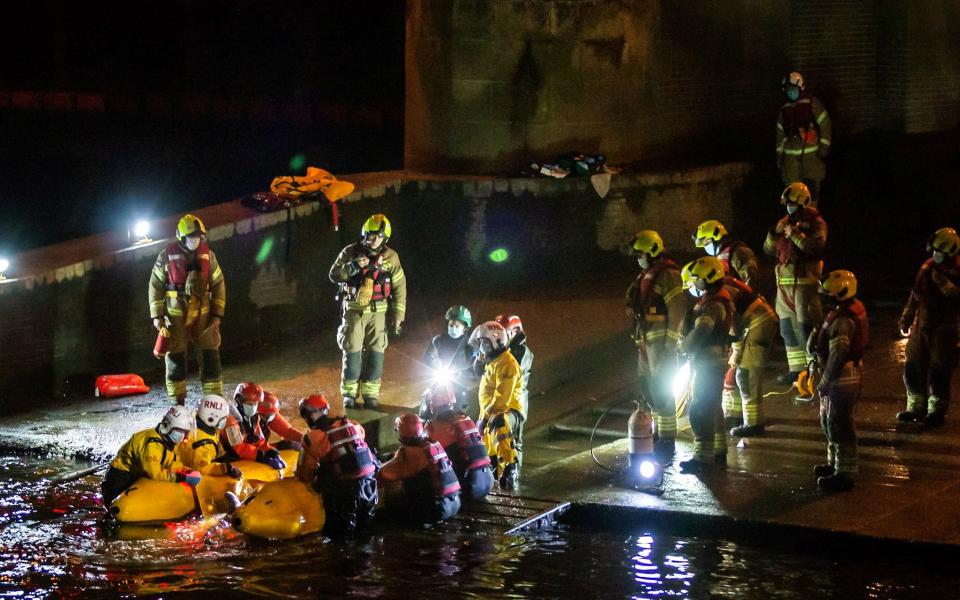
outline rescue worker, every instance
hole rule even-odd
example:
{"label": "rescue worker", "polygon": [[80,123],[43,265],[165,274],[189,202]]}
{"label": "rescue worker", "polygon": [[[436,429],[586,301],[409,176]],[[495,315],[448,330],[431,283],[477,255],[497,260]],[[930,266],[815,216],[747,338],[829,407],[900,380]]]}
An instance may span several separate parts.
{"label": "rescue worker", "polygon": [[852,271],[836,270],[831,272],[823,282],[820,290],[834,305],[820,324],[811,332],[807,345],[821,373],[815,384],[820,400],[820,419],[827,443],[827,463],[815,467],[818,488],[827,491],[844,491],[852,488],[858,469],[858,456],[857,437],[853,415],[861,390],[861,364],[869,339],[869,326],[865,307],[857,298],[857,281]]}
{"label": "rescue worker", "polygon": [[379,402],[384,353],[388,343],[388,331],[399,336],[406,311],[406,281],[398,254],[386,245],[392,234],[391,223],[384,214],[374,214],[362,225],[361,240],[344,248],[330,269],[329,279],[340,287],[339,297],[342,301],[342,321],[337,334],[338,344],[343,353],[343,361],[340,390],[345,408],[353,408],[359,393],[364,398],[364,408],[375,408]]}
{"label": "rescue worker", "polygon": [[707,255],[716,257],[723,263],[726,276],[737,278],[752,288],[757,290],[759,282],[759,265],[755,254],[749,246],[741,241],[731,239],[725,226],[717,220],[707,220],[699,225],[693,237],[696,247],[703,249]]}
{"label": "rescue worker", "polygon": [[239,383],[234,393],[234,404],[231,408],[225,429],[220,433],[228,460],[251,460],[268,465],[278,470],[283,470],[286,466],[277,449],[268,442],[258,411],[259,405],[263,398],[263,388],[252,382]]}
{"label": "rescue worker", "polygon": [[470,343],[480,349],[479,361],[484,364],[484,372],[478,389],[480,416],[478,426],[497,478],[502,489],[513,489],[518,482],[521,461],[516,443],[516,436],[526,416],[521,394],[522,390],[522,373],[518,362],[510,352],[506,330],[497,321],[488,321],[477,327],[471,335]]}
{"label": "rescue worker", "polygon": [[322,494],[327,518],[326,532],[331,535],[347,534],[365,526],[373,517],[378,501],[378,489],[375,474],[379,464],[366,442],[364,428],[357,422],[342,416],[329,417],[329,405],[323,393],[301,399],[298,406],[299,412],[309,428],[303,437],[296,475],[301,481],[312,484]]}
{"label": "rescue worker", "polygon": [[195,418],[195,426],[191,431],[181,449],[182,462],[189,467],[195,469],[203,475],[226,475],[236,479],[242,477],[241,470],[227,462],[218,462],[217,459],[225,455],[218,433],[225,427],[230,412],[228,402],[219,395],[207,395],[202,399]]}
{"label": "rescue worker", "polygon": [[404,503],[408,514],[422,522],[446,521],[458,513],[461,505],[461,487],[452,463],[441,445],[425,436],[422,420],[415,414],[406,413],[396,418],[395,427],[399,434],[401,446],[393,457],[383,465],[378,474],[379,479],[384,482],[399,481],[403,483]]}
{"label": "rescue worker", "polygon": [[655,450],[662,461],[673,457],[677,429],[676,418],[676,402],[672,393],[672,379],[677,369],[677,341],[686,310],[686,299],[683,293],[680,270],[676,263],[663,255],[664,247],[663,240],[657,232],[645,229],[637,234],[631,244],[631,252],[638,262],[640,273],[626,292],[626,315],[634,321],[633,338],[638,349],[638,371],[644,404],[649,404],[653,410],[655,429]]}
{"label": "rescue worker", "polygon": [[203,393],[223,396],[220,351],[220,323],[225,311],[226,294],[223,274],[214,253],[205,242],[206,229],[201,220],[188,213],[180,219],[176,232],[177,241],[170,244],[160,252],[152,271],[149,284],[150,315],[155,329],[170,333],[165,355],[167,392],[172,401],[183,406],[186,397],[187,353],[189,345],[196,348]]}
{"label": "rescue worker", "polygon": [[941,228],[934,233],[926,248],[933,256],[924,262],[916,276],[912,290],[899,322],[900,331],[905,336],[909,336],[903,377],[907,395],[906,410],[896,414],[900,422],[922,422],[927,429],[942,425],[951,400],[951,379],[958,360],[957,338],[958,316],[960,309],[960,238],[953,228]]}
{"label": "rescue worker", "polygon": [[762,435],[764,431],[762,404],[762,379],[769,349],[778,331],[777,315],[764,297],[754,291],[749,285],[734,277],[726,276],[724,280],[724,287],[732,298],[734,307],[731,353],[728,361],[729,369],[724,380],[723,409],[726,426],[730,428],[729,435],[737,437],[749,437]]}
{"label": "rescue worker", "polygon": [[682,472],[695,473],[710,469],[716,464],[725,465],[727,449],[721,401],[726,360],[730,349],[730,334],[733,324],[734,305],[730,294],[724,287],[724,266],[716,257],[702,257],[689,266],[689,293],[699,299],[691,310],[684,328],[684,335],[679,344],[679,352],[689,357],[693,372],[693,386],[689,412],[690,423],[694,436],[694,455],[678,464]]}
{"label": "rescue worker", "polygon": [[113,501],[140,478],[145,477],[159,481],[178,482],[185,482],[194,487],[201,481],[201,474],[183,465],[180,459],[180,445],[192,428],[192,419],[184,406],[172,406],[156,427],[137,432],[122,446],[108,468],[101,486],[101,492],[105,508],[109,508]]}
{"label": "rescue worker", "polygon": [[781,106],[778,116],[776,142],[777,163],[784,186],[799,181],[807,185],[811,193],[811,206],[816,207],[819,199],[821,183],[826,176],[826,166],[823,159],[830,153],[832,138],[832,129],[830,117],[819,99],[807,92],[802,74],[792,71],[783,81],[783,89],[788,101]]}
{"label": "rescue worker", "polygon": [[[529,411],[529,383],[534,355],[528,344],[527,334],[523,331],[523,325],[518,315],[497,315],[494,320],[502,325],[506,331],[509,343],[509,349],[520,366],[521,372],[521,402],[523,415],[527,415]],[[525,419],[522,419],[514,432],[514,440],[518,455],[518,465],[522,470],[523,450],[523,427]]]}
{"label": "rescue worker", "polygon": [[[263,391],[263,399],[258,406],[258,413],[261,425],[265,425],[269,431],[278,435],[282,439],[275,446],[278,450],[291,449],[300,450],[304,433],[290,424],[280,413],[280,402],[272,392]],[[269,439],[269,434],[265,432],[265,436]]]}
{"label": "rescue worker", "polygon": [[817,290],[822,270],[821,254],[827,240],[827,224],[812,205],[810,193],[806,185],[800,182],[793,182],[782,192],[780,203],[786,207],[787,215],[780,219],[775,226],[768,231],[764,244],[764,252],[777,258],[775,270],[777,293],[775,306],[780,322],[780,332],[784,341],[789,372],[778,377],[779,383],[793,383],[811,358],[806,354],[804,345],[811,327],[820,321],[822,314],[822,306]]}
{"label": "rescue worker", "polygon": [[428,402],[430,416],[425,428],[427,436],[441,445],[453,464],[456,473],[461,485],[462,492],[468,499],[479,500],[486,496],[491,490],[494,480],[490,467],[491,462],[476,424],[469,416],[455,407],[456,398],[450,386],[442,386],[433,390]]}
{"label": "rescue worker", "polygon": [[433,371],[431,387],[426,391],[421,399],[421,417],[427,410],[427,401],[434,387],[447,384],[451,385],[457,397],[459,409],[466,411],[468,404],[467,397],[471,386],[473,358],[467,332],[472,325],[472,316],[469,309],[462,305],[454,305],[447,309],[444,316],[447,323],[447,332],[433,337],[424,354],[423,362]]}

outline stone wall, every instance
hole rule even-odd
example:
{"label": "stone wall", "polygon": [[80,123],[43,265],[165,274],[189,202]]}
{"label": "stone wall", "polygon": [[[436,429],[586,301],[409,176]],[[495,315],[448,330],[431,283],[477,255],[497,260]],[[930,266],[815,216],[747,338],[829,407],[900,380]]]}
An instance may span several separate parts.
{"label": "stone wall", "polygon": [[[734,206],[744,201],[742,191],[751,173],[750,164],[734,164],[680,172],[613,176],[608,196],[600,198],[588,180],[451,178],[428,178],[386,174],[379,184],[362,188],[344,202],[341,231],[333,232],[329,210],[318,203],[305,204],[292,211],[250,216],[209,229],[209,241],[224,270],[228,290],[227,315],[222,326],[225,356],[260,341],[277,339],[279,333],[309,327],[334,330],[337,311],[332,299],[336,289],[327,279],[328,269],[341,247],[355,240],[364,219],[373,212],[385,212],[393,222],[394,237],[390,244],[401,253],[413,299],[433,294],[490,296],[498,286],[529,286],[541,281],[584,281],[614,273],[621,279],[628,260],[623,252],[635,231],[644,228],[660,229],[669,247],[692,250],[688,235],[703,218],[718,217],[735,227]],[[155,335],[147,317],[147,285],[151,267],[163,243],[158,243],[86,259],[31,277],[0,283],[0,406],[12,411],[63,393],[71,382],[84,382],[88,394],[95,374],[135,371],[156,378],[162,365],[150,355]],[[510,259],[500,263],[491,262],[490,253],[499,248],[506,249]],[[206,210],[233,213],[238,210],[235,202]]]}

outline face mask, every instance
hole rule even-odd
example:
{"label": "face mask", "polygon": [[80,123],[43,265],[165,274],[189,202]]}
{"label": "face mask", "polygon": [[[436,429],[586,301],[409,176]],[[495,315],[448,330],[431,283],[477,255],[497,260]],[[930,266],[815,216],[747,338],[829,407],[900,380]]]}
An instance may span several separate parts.
{"label": "face mask", "polygon": [[649,268],[650,264],[649,258],[644,255],[639,257],[638,255],[637,262],[640,268],[641,269],[645,270]]}
{"label": "face mask", "polygon": [[711,256],[717,256],[719,252],[719,245],[715,242],[711,241],[704,246],[706,253]]}
{"label": "face mask", "polygon": [[795,85],[791,84],[787,86],[786,93],[788,100],[795,101],[799,99],[801,92],[800,87]]}
{"label": "face mask", "polygon": [[793,215],[799,210],[800,206],[794,203],[788,203],[786,206],[786,210],[788,214],[789,215]]}
{"label": "face mask", "polygon": [[257,411],[257,405],[253,404],[241,403],[241,409],[245,417],[252,417]]}
{"label": "face mask", "polygon": [[173,429],[168,433],[168,437],[173,444],[179,444],[183,440],[185,436],[185,432],[179,429]]}
{"label": "face mask", "polygon": [[190,251],[194,251],[198,249],[200,242],[200,237],[196,236],[187,237],[185,243],[185,247]]}
{"label": "face mask", "polygon": [[448,335],[453,339],[459,339],[465,332],[464,326],[459,323],[449,323],[448,326]]}
{"label": "face mask", "polygon": [[691,295],[696,298],[699,298],[703,296],[704,292],[704,291],[699,289],[695,286],[691,286],[688,290]]}
{"label": "face mask", "polygon": [[938,264],[942,264],[945,258],[945,254],[938,251],[934,249],[932,256],[934,263]]}

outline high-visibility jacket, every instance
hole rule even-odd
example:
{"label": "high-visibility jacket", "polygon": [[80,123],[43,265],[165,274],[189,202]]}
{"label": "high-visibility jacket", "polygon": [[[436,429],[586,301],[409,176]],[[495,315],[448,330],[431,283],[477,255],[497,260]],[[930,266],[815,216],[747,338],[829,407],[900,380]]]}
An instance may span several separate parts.
{"label": "high-visibility jacket", "polygon": [[224,454],[219,437],[216,432],[210,433],[197,424],[181,446],[181,461],[187,466],[198,471],[204,475],[223,475],[227,473],[228,467],[227,463],[214,462],[214,460]]}
{"label": "high-visibility jacket", "polygon": [[818,385],[830,384],[840,377],[846,362],[857,362],[862,360],[869,342],[869,324],[865,307],[857,298],[842,303],[830,311],[819,326],[812,331],[807,342],[808,352],[817,356],[823,369]]}
{"label": "high-visibility jacket", "polygon": [[188,251],[178,243],[173,243],[160,252],[152,271],[149,286],[150,318],[184,317],[188,326],[198,319],[204,320],[209,316],[223,317],[225,313],[226,294],[223,274],[215,254],[204,242],[195,252]]}
{"label": "high-visibility jacket", "polygon": [[166,445],[156,427],[135,433],[120,449],[110,466],[116,469],[130,473],[134,480],[145,477],[159,481],[176,482],[176,472],[184,467],[180,457],[180,445],[172,447]]}
{"label": "high-visibility jacket", "polygon": [[636,329],[634,336],[638,343],[642,341],[648,344],[673,344],[680,338],[680,330],[686,310],[686,301],[679,268],[672,260],[665,258],[654,259],[652,266],[640,273],[636,279],[629,287],[626,294],[626,305],[634,310]]}
{"label": "high-visibility jacket", "polygon": [[750,286],[756,289],[758,282],[759,267],[755,253],[743,242],[725,239],[720,244],[720,250],[716,257],[724,264],[725,275],[736,278]]}
{"label": "high-visibility jacket", "polygon": [[691,311],[693,323],[683,340],[680,348],[683,353],[693,355],[695,362],[700,363],[707,361],[724,359],[730,344],[730,335],[733,323],[734,305],[731,296],[722,286],[718,291],[706,294],[698,302]]}
{"label": "high-visibility jacket", "polygon": [[[372,258],[361,243],[354,243],[343,249],[329,271],[329,277],[332,282],[340,286],[343,305],[346,310],[362,312],[388,312],[398,322],[404,321],[407,297],[405,275],[398,254],[392,249],[384,245],[382,250]],[[381,285],[379,289],[380,299],[366,303],[357,301],[357,295],[365,279],[371,275],[372,263],[362,269],[356,266],[355,260],[364,256],[377,263],[375,271],[380,283],[374,282],[374,293],[377,293],[377,285]],[[384,288],[389,278],[389,290]]]}
{"label": "high-visibility jacket", "polygon": [[832,141],[832,124],[828,113],[817,97],[804,95],[797,100],[782,105],[778,116],[776,142],[776,151],[778,155],[792,155],[799,156],[816,153],[820,156],[826,156],[829,152]]}
{"label": "high-visibility jacket", "polygon": [[[960,310],[960,256],[953,258],[947,258],[943,263],[938,265],[931,258],[924,262],[917,274],[906,306],[903,312],[903,320],[908,322],[908,326],[915,321],[920,328],[956,328]],[[935,272],[939,275],[936,279],[932,276]]]}
{"label": "high-visibility jacket", "polygon": [[[800,285],[818,285],[821,277],[822,267],[820,256],[827,240],[827,224],[815,208],[799,209],[794,215],[788,215],[779,220],[775,227],[768,232],[764,244],[764,252],[772,256],[776,256],[778,261],[775,270],[778,286],[785,287]],[[788,237],[784,232],[784,227],[788,224],[793,226],[792,234]]]}
{"label": "high-visibility jacket", "polygon": [[507,349],[497,356],[485,365],[478,391],[481,417],[488,419],[496,414],[514,410],[526,418],[526,408],[522,402],[522,374],[519,364],[513,355]]}

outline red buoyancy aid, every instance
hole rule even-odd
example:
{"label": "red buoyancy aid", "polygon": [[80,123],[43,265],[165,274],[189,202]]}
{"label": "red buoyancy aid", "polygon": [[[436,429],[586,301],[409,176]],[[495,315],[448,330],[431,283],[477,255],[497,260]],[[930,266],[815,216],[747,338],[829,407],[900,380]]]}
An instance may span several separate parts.
{"label": "red buoyancy aid", "polygon": [[816,343],[817,354],[825,359],[829,354],[830,328],[835,320],[842,316],[848,317],[854,322],[856,330],[851,340],[849,353],[846,360],[855,362],[862,360],[869,342],[869,325],[864,305],[857,298],[851,301],[843,303],[831,310],[826,316],[818,332]]}
{"label": "red buoyancy aid", "polygon": [[[793,242],[790,238],[783,234],[777,239],[775,246],[777,254],[778,263],[782,265],[794,262],[798,262],[806,259],[805,255]],[[799,210],[796,214],[796,221],[788,217],[795,228],[800,230],[805,233],[811,230],[819,217],[819,213],[816,209],[807,207]]]}
{"label": "red buoyancy aid", "polygon": [[[801,134],[801,129],[805,131],[819,131],[819,127],[816,116],[813,111],[812,102],[810,96],[805,96],[795,101],[784,104],[781,108],[781,117],[785,135],[790,138],[799,137]],[[811,145],[816,143],[816,137],[812,141],[808,140]]]}
{"label": "red buoyancy aid", "polygon": [[730,338],[729,333],[733,322],[734,302],[729,292],[722,287],[718,290],[704,295],[693,308],[693,312],[694,322],[703,312],[705,307],[712,302],[720,302],[724,306],[725,314],[725,319],[723,323],[716,323],[708,343],[711,345],[718,345],[725,346],[729,344]]}
{"label": "red buoyancy aid", "polygon": [[912,291],[916,295],[918,302],[922,304],[927,311],[938,315],[948,314],[956,309],[954,304],[942,294],[932,280],[932,271],[936,270],[950,280],[955,285],[960,286],[960,254],[952,260],[939,265],[934,262],[932,258],[925,261],[916,276]]}
{"label": "red buoyancy aid", "polygon": [[665,258],[656,261],[642,274],[639,277],[640,282],[635,300],[633,306],[635,313],[640,316],[647,314],[650,308],[654,308],[656,314],[666,314],[666,307],[662,299],[653,300],[653,288],[655,283],[661,272],[668,269],[680,270],[676,263],[669,259]]}
{"label": "red buoyancy aid", "polygon": [[737,294],[735,299],[731,296],[736,314],[742,316],[753,303],[759,297],[750,286],[736,277],[727,275],[723,281],[723,285],[737,289]]}
{"label": "red buoyancy aid", "polygon": [[428,453],[429,463],[428,467],[435,492],[441,498],[460,492],[461,488],[458,478],[451,461],[443,448],[439,443],[430,441],[423,448]]}
{"label": "red buoyancy aid", "polygon": [[372,476],[376,467],[375,459],[355,423],[348,419],[342,418],[333,422],[331,426],[326,432],[331,448],[330,460],[337,476],[343,479],[359,479]]}
{"label": "red buoyancy aid", "polygon": [[491,463],[486,448],[483,442],[476,424],[470,417],[461,414],[460,418],[454,422],[457,435],[457,441],[460,457],[464,462],[466,470],[488,467]]}
{"label": "red buoyancy aid", "polygon": [[391,275],[382,268],[382,254],[378,254],[375,258],[371,258],[369,263],[359,271],[359,273],[353,277],[349,286],[351,289],[351,293],[355,296],[356,292],[360,287],[365,279],[369,278],[373,280],[373,287],[372,291],[371,302],[383,301],[387,299],[391,296],[392,288],[392,282]]}
{"label": "red buoyancy aid", "polygon": [[716,257],[723,264],[725,276],[740,279],[739,273],[731,267],[731,257],[737,250],[746,245],[740,241],[732,241],[722,245],[720,250]]}
{"label": "red buoyancy aid", "polygon": [[[167,245],[167,289],[183,292],[191,265],[186,263],[186,251],[179,243],[175,242]],[[199,271],[204,282],[208,281],[210,272],[210,249],[202,239],[195,253],[199,267]]]}

